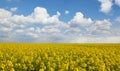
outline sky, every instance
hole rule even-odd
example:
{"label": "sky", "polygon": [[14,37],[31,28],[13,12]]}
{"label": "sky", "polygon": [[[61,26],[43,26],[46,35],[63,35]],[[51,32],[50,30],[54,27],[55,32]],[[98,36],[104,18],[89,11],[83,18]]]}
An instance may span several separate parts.
{"label": "sky", "polygon": [[0,42],[23,42],[42,43],[120,43],[120,0],[0,0]]}

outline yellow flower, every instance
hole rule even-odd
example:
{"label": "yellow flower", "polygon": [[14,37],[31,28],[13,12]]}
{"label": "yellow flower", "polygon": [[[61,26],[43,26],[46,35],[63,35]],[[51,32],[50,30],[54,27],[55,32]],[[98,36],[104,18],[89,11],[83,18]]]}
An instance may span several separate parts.
{"label": "yellow flower", "polygon": [[11,68],[10,71],[15,71],[14,68]]}
{"label": "yellow flower", "polygon": [[44,71],[44,69],[39,69],[39,71]]}
{"label": "yellow flower", "polygon": [[6,62],[6,66],[9,67],[13,67],[12,61],[7,60],[9,61]]}

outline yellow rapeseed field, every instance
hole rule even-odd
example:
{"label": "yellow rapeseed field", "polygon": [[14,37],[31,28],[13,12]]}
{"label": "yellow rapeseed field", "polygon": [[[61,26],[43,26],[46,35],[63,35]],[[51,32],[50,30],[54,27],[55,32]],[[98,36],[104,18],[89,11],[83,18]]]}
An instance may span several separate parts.
{"label": "yellow rapeseed field", "polygon": [[1,43],[0,46],[0,71],[120,71],[120,44],[27,44],[9,43]]}

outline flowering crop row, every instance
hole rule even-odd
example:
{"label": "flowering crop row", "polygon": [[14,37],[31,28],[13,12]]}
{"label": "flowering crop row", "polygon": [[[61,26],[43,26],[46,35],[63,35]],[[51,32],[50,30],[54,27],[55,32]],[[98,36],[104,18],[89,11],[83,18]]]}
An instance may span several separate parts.
{"label": "flowering crop row", "polygon": [[2,43],[4,44],[0,44],[0,71],[120,71],[120,45],[118,44],[24,44]]}

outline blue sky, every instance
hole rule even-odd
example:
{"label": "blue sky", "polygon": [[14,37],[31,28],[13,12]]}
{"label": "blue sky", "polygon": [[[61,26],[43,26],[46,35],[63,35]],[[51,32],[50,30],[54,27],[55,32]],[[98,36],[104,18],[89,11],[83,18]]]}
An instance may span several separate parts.
{"label": "blue sky", "polygon": [[0,41],[3,42],[44,42],[46,43],[51,42],[49,43],[54,42],[77,43],[92,43],[96,42],[101,43],[120,43],[120,40],[118,40],[120,35],[120,9],[120,0],[73,0],[26,0],[0,0]]}
{"label": "blue sky", "polygon": [[[1,0],[0,3],[1,3],[0,6],[1,8],[8,9],[8,10],[13,7],[15,7],[19,8],[18,11],[15,12],[15,14],[20,14],[29,15],[32,11],[33,13],[34,8],[40,6],[38,7],[43,7],[47,9],[49,14],[52,15],[53,15],[57,12],[56,11],[62,12],[60,13],[64,15],[64,11],[67,10],[71,11],[70,12],[70,16],[69,14],[67,18],[70,19],[76,14],[74,13],[81,11],[79,12],[85,13],[83,14],[87,17],[90,17],[94,19],[102,19],[107,18],[111,17],[109,18],[114,18],[119,15],[119,11],[120,11],[119,7],[116,5],[114,5],[114,10],[112,11],[112,16],[108,14],[106,15],[99,11],[100,7],[100,2],[99,2],[96,0],[90,0],[92,1],[86,0],[76,0],[78,1],[70,0],[72,1],[68,0],[58,0],[60,1],[54,0],[49,1],[47,0],[34,0],[36,1],[30,0],[9,0],[11,1],[7,0]],[[63,16],[59,17],[64,21],[66,21],[66,19],[63,20],[62,18],[66,18]],[[114,12],[115,14],[114,16],[113,14]]]}

